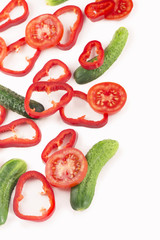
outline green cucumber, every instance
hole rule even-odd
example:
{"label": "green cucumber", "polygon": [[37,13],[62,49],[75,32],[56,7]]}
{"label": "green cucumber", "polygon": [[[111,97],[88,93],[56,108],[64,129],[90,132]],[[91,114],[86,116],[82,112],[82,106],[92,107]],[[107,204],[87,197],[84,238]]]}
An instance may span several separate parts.
{"label": "green cucumber", "polygon": [[119,145],[117,141],[109,139],[105,139],[95,144],[89,151],[86,156],[86,158],[88,162],[88,170],[86,176],[82,182],[78,185],[72,188],[71,190],[70,201],[71,205],[74,210],[84,210],[89,207],[92,201],[95,191],[96,184],[98,176],[100,172],[103,167],[108,161],[108,160],[114,156],[118,149]]}
{"label": "green cucumber", "polygon": [[[1,105],[7,109],[9,109],[25,117],[30,118],[29,116],[26,112],[24,106],[24,97],[20,95],[19,95],[13,91],[8,88],[4,87],[5,86],[0,85],[0,105]],[[33,110],[34,107],[36,112],[40,112],[44,111],[44,109],[43,105],[36,101],[32,100],[30,102],[30,106]]]}
{"label": "green cucumber", "polygon": [[[105,56],[103,65],[96,69],[90,70],[85,69],[82,67],[81,66],[76,69],[74,73],[74,77],[75,81],[79,84],[84,84],[92,81],[96,79],[101,76],[104,72],[108,70],[111,65],[115,62],[121,53],[125,45],[128,38],[128,31],[126,28],[122,27],[120,27],[115,33],[110,43],[104,51],[105,52]],[[89,61],[94,61],[96,58],[96,57],[92,59]]]}
{"label": "green cucumber", "polygon": [[58,5],[68,0],[46,0],[46,4],[49,5],[53,6]]}
{"label": "green cucumber", "polygon": [[23,160],[14,158],[8,161],[4,164],[1,166],[0,171],[0,225],[4,224],[6,222],[8,214],[9,205],[12,192],[19,178],[22,174],[26,172],[27,166],[25,162]]}

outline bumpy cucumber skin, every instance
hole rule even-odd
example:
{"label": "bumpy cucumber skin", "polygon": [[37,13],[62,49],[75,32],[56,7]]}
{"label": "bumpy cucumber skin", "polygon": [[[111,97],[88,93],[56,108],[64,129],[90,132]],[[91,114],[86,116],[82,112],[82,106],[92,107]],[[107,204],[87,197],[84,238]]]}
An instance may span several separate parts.
{"label": "bumpy cucumber skin", "polygon": [[26,172],[27,166],[25,162],[23,160],[14,158],[8,161],[4,164],[1,166],[0,171],[0,225],[4,224],[6,222],[8,214],[9,205],[12,192],[19,178],[22,174]]}
{"label": "bumpy cucumber skin", "polygon": [[68,0],[46,0],[46,4],[48,5],[55,6],[65,2],[66,1]]}
{"label": "bumpy cucumber skin", "polygon": [[[0,105],[4,106],[7,109],[9,109],[13,111],[14,112],[16,112],[21,115],[28,118],[32,118],[26,113],[24,106],[24,97],[20,95],[19,95],[13,91],[1,85],[0,86]],[[33,100],[30,101],[30,106],[33,110],[34,107],[36,112],[40,112],[44,111],[44,109],[43,105]]]}
{"label": "bumpy cucumber skin", "polygon": [[[103,65],[98,68],[93,70],[89,70],[85,69],[82,67],[78,67],[74,73],[74,77],[75,81],[79,84],[85,84],[94,80],[101,76],[104,72],[108,70],[110,67],[117,59],[121,53],[125,45],[128,38],[128,30],[124,27],[120,27],[115,33],[110,43],[104,51],[105,52],[105,56]],[[89,61],[92,61],[96,58],[94,58]]]}
{"label": "bumpy cucumber skin", "polygon": [[106,139],[95,144],[89,151],[86,156],[86,158],[88,162],[88,169],[87,174],[83,181],[78,185],[72,188],[71,190],[70,201],[71,205],[74,210],[83,210],[87,209],[90,205],[94,196],[97,179],[100,172],[103,167],[108,161],[108,160],[114,156],[118,149],[119,145],[119,144],[116,140]]}

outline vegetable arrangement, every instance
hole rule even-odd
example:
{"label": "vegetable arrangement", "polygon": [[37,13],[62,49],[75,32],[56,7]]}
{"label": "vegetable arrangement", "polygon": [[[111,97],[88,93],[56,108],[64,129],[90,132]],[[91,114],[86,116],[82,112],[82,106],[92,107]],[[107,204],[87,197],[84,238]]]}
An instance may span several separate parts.
{"label": "vegetable arrangement", "polygon": [[[43,221],[50,218],[55,209],[55,201],[53,187],[64,189],[70,189],[71,194],[70,199],[71,205],[74,210],[83,210],[89,207],[94,196],[97,178],[102,168],[117,152],[119,144],[116,140],[109,139],[105,139],[95,144],[88,152],[86,156],[75,146],[78,135],[74,129],[65,129],[50,141],[48,143],[42,151],[41,158],[45,165],[45,176],[34,170],[26,172],[27,166],[23,160],[17,159],[12,159],[0,167],[0,224],[4,224],[7,220],[8,210],[11,194],[15,186],[15,194],[13,202],[13,209],[17,217],[25,220],[36,221]],[[26,91],[26,95],[24,97],[5,87],[0,84],[0,133],[11,132],[11,137],[0,139],[0,148],[17,147],[30,147],[38,144],[41,140],[41,132],[37,124],[34,120],[51,116],[58,111],[64,123],[74,126],[81,126],[91,128],[98,128],[103,127],[107,124],[109,115],[114,114],[122,109],[127,99],[127,94],[124,88],[119,84],[112,82],[101,82],[91,87],[87,93],[75,90],[66,82],[71,78],[72,74],[70,70],[66,64],[58,59],[50,59],[34,77],[33,82]],[[0,37],[0,72],[14,76],[21,77],[29,73],[38,59],[42,51],[56,47],[63,51],[67,51],[76,45],[80,33],[83,27],[85,16],[93,22],[104,20],[114,20],[121,19],[129,14],[133,8],[133,4],[131,0],[97,0],[85,6],[84,14],[77,5],[68,5],[60,8],[52,14],[47,13],[36,17],[29,21],[26,27],[24,37],[7,46],[4,39]],[[85,84],[98,78],[107,71],[120,55],[125,45],[128,38],[128,30],[124,27],[120,27],[115,33],[109,45],[104,49],[98,40],[91,40],[85,47],[79,58],[80,67],[76,69],[73,76],[75,80],[78,84]],[[28,215],[21,213],[19,205],[23,198],[22,191],[24,184],[30,179],[37,179],[41,181],[43,185],[43,194],[47,195],[49,199],[50,205],[48,209],[43,208],[40,216]],[[9,28],[25,21],[29,14],[29,8],[26,0],[11,0],[7,6],[0,13],[0,32],[4,31]],[[14,51],[18,52],[20,48],[26,44],[35,50],[35,54],[28,61],[27,67],[23,71],[18,71],[5,68],[3,63],[5,58]],[[84,100],[87,104],[96,112],[102,115],[101,121],[88,120],[85,115],[78,118],[71,118],[65,115],[65,106],[69,104],[74,97]],[[57,91],[66,91],[58,102],[53,99],[50,100],[51,106],[47,109],[39,102],[32,100],[32,95],[36,92],[43,92],[48,95]],[[73,12],[77,17],[75,22],[69,31],[67,42],[61,43],[65,28],[58,17],[69,12]],[[15,130],[22,125],[29,125],[36,132],[32,139],[19,137]],[[6,125],[2,125],[5,120],[7,111],[11,110],[23,116],[24,117],[13,121]],[[54,66],[60,66],[65,72],[57,78],[49,77],[49,71]],[[18,6],[22,6],[24,9],[23,15],[11,21],[10,12]],[[68,0],[46,0],[47,5],[58,5]],[[95,49],[95,55],[92,59],[88,60],[93,49]],[[47,81],[43,81],[42,78],[48,76]],[[8,20],[6,22],[1,24],[4,20]]]}

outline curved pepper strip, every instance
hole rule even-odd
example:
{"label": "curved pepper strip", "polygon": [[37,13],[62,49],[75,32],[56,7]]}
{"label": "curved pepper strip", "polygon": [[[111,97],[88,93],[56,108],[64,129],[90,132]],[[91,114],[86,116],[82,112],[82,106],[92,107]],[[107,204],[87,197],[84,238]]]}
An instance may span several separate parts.
{"label": "curved pepper strip", "polygon": [[[85,119],[85,115],[82,116],[76,119],[66,117],[64,110],[64,107],[61,107],[59,111],[60,113],[60,115],[63,121],[68,124],[71,125],[79,126],[83,126],[91,128],[99,128],[105,126],[108,121],[108,114],[103,114],[103,118],[101,120],[97,121],[89,120]],[[80,91],[73,91],[73,97],[77,97],[82,99],[83,100],[87,102],[87,94],[84,93]]]}
{"label": "curved pepper strip", "polygon": [[[6,132],[13,132],[14,135],[11,137],[3,139],[0,139],[0,148],[17,147],[28,147],[36,145],[40,142],[41,138],[41,133],[39,128],[35,122],[33,120],[25,118],[23,118],[13,121],[6,125],[0,126],[0,134],[2,134]],[[24,138],[19,138],[16,134],[15,128],[22,125],[26,125],[26,124],[30,125],[35,131],[35,136],[32,137],[32,139]]]}
{"label": "curved pepper strip", "polygon": [[0,107],[0,125],[3,123],[6,117],[6,108],[4,108],[1,104]]}
{"label": "curved pepper strip", "polygon": [[[16,215],[18,217],[25,220],[36,221],[44,221],[48,219],[53,213],[55,209],[55,200],[54,193],[50,185],[46,179],[44,175],[43,176],[40,172],[34,171],[28,171],[23,174],[22,174],[18,180],[16,187],[15,194],[13,202],[13,208],[14,212]],[[22,214],[19,210],[19,205],[20,201],[25,197],[22,194],[23,187],[25,183],[29,180],[34,180],[32,179],[37,179],[41,181],[43,185],[43,187],[42,187],[44,192],[40,193],[43,195],[47,195],[49,199],[50,205],[51,206],[47,209],[43,208],[40,210],[42,213],[42,214],[38,216],[30,215],[26,215]]]}
{"label": "curved pepper strip", "polygon": [[91,3],[86,6],[84,11],[86,16],[93,22],[94,22],[104,19],[106,15],[107,15],[111,12],[113,11],[115,5],[114,1],[109,1],[111,0],[103,1],[103,0],[100,2],[95,2]]}
{"label": "curved pepper strip", "polygon": [[[84,49],[82,53],[79,58],[79,61],[82,67],[88,70],[92,70],[97,68],[101,66],[103,64],[104,60],[104,49],[102,47],[101,43],[98,41],[94,40],[87,43],[87,44]],[[91,52],[94,47],[95,49],[95,50],[98,55],[96,58],[93,62],[89,61],[86,60],[90,57]]]}
{"label": "curved pepper strip", "polygon": [[[41,155],[42,160],[46,163],[50,157],[52,155],[50,155],[53,151],[57,151],[57,150],[66,148],[71,147],[73,147],[75,144],[77,136],[76,137],[76,132],[72,129],[66,129],[62,131],[59,134],[47,144],[43,151]],[[65,139],[67,142],[64,144]]]}
{"label": "curved pepper strip", "polygon": [[[43,82],[42,80],[41,82],[37,82],[32,84],[28,89],[25,97],[24,104],[25,109],[29,116],[33,118],[40,118],[52,115],[54,113],[60,109],[63,106],[68,103],[71,99],[73,94],[73,90],[71,86],[66,83],[45,82]],[[65,97],[58,102],[56,102],[53,100],[52,99],[51,103],[53,106],[41,112],[35,112],[35,109],[31,109],[29,105],[31,97],[33,92],[45,92],[49,95],[51,92],[58,91],[58,90],[62,90],[67,91],[67,94],[65,94]]]}
{"label": "curved pepper strip", "polygon": [[69,39],[66,43],[62,44],[61,42],[57,44],[57,47],[62,50],[68,50],[70,49],[76,44],[77,40],[78,37],[83,25],[83,14],[80,8],[74,5],[69,5],[64,7],[63,7],[57,10],[54,14],[57,18],[58,17],[63,14],[69,12],[73,12],[77,15],[77,19],[76,21],[70,29]]}
{"label": "curved pepper strip", "polygon": [[57,59],[53,59],[49,61],[48,61],[41,70],[37,73],[33,79],[33,83],[40,81],[42,77],[49,76],[49,70],[54,66],[59,66],[63,68],[64,72],[64,74],[59,76],[59,78],[55,79],[56,78],[51,78],[47,81],[58,82],[67,82],[71,77],[71,72],[66,64],[61,61]]}
{"label": "curved pepper strip", "polygon": [[[34,56],[29,59],[26,58],[26,60],[28,63],[27,67],[23,70],[18,71],[9,69],[4,67],[3,65],[3,61],[1,64],[0,62],[0,71],[4,72],[6,74],[18,77],[24,76],[30,72],[34,66],[35,63],[39,56],[41,52],[40,50],[36,50],[35,54],[34,55]],[[7,53],[6,57],[7,56],[14,51],[18,52],[22,46],[25,46],[23,45],[27,44],[25,40],[25,37],[22,38],[8,46],[7,47]]]}
{"label": "curved pepper strip", "polygon": [[[25,21],[27,18],[29,14],[29,11],[27,2],[24,0],[11,0],[0,13],[0,33],[1,32],[15,25],[17,25]],[[11,19],[10,16],[10,12],[15,8],[19,6],[22,6],[24,10],[24,11],[22,15],[14,19]],[[4,20],[6,22],[2,24],[1,24]]]}
{"label": "curved pepper strip", "polygon": [[6,56],[7,54],[7,48],[6,43],[3,38],[0,37],[0,64]]}

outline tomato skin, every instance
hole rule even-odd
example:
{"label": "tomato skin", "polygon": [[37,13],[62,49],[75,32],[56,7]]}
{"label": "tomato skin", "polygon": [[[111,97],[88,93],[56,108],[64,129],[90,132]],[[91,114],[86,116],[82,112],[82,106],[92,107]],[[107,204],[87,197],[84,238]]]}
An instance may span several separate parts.
{"label": "tomato skin", "polygon": [[87,100],[92,108],[97,112],[100,113],[104,113],[113,114],[119,111],[124,105],[126,101],[127,97],[127,95],[125,89],[120,85],[116,83],[112,82],[102,82],[91,87],[88,92],[87,96]]}
{"label": "tomato skin", "polygon": [[60,150],[56,152],[50,157],[46,163],[45,174],[48,181],[52,186],[64,189],[68,189],[79,184],[84,178],[86,176],[88,168],[88,164],[86,159],[82,152],[79,150],[75,148],[69,147],[71,148],[65,148]]}
{"label": "tomato skin", "polygon": [[[114,10],[112,12],[105,16],[105,19],[112,20],[117,20],[122,19],[128,15],[131,11],[133,7],[133,3],[132,0],[114,0],[115,4]],[[103,0],[96,0],[96,2],[100,2]],[[107,1],[109,0],[105,0]]]}
{"label": "tomato skin", "polygon": [[31,47],[41,50],[43,50],[47,48],[53,47],[57,45],[61,39],[63,35],[63,26],[59,19],[55,16],[51,14],[43,14],[36,17],[29,22],[26,27],[25,33],[26,41]]}

